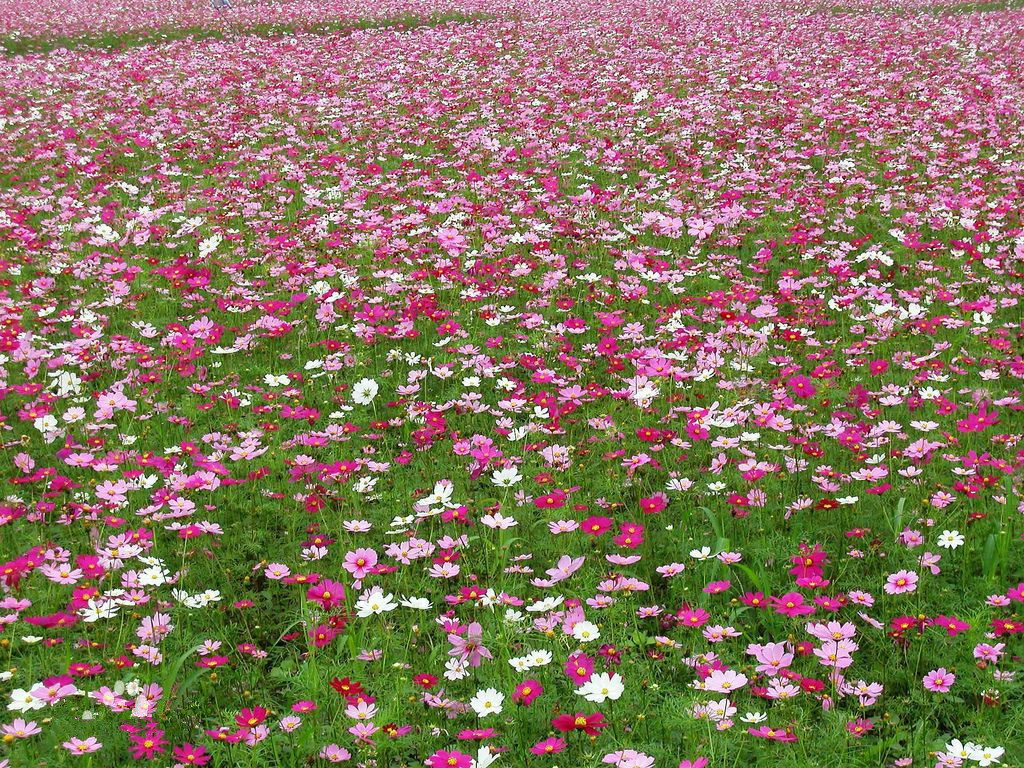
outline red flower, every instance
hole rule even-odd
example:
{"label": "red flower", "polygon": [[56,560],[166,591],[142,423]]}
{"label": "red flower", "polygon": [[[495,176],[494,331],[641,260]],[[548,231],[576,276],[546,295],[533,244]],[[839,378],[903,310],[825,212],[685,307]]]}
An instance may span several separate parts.
{"label": "red flower", "polygon": [[429,674],[422,673],[415,676],[414,675],[413,682],[426,690],[428,690],[438,683],[438,678]]}
{"label": "red flower", "polygon": [[347,677],[340,679],[336,677],[330,681],[330,686],[340,694],[346,697],[353,697],[362,694],[364,690],[360,682],[352,681]]}

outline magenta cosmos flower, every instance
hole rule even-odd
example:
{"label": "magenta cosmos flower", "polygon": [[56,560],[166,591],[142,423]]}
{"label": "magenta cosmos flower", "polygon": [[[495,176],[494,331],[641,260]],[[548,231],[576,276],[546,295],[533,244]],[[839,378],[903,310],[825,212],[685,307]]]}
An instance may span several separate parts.
{"label": "magenta cosmos flower", "polygon": [[567,743],[564,739],[557,737],[550,737],[535,744],[530,748],[530,752],[535,755],[550,755],[562,752],[566,748]]}
{"label": "magenta cosmos flower", "polygon": [[543,692],[543,688],[539,681],[533,679],[529,679],[522,682],[516,687],[512,697],[514,702],[527,706],[533,703]]}
{"label": "magenta cosmos flower", "polygon": [[471,756],[463,753],[452,751],[439,750],[426,760],[426,765],[430,768],[471,768],[473,761]]}
{"label": "magenta cosmos flower", "polygon": [[307,599],[320,605],[323,609],[328,611],[344,602],[345,598],[345,588],[343,584],[325,578],[324,580],[313,586],[311,586],[307,592]]}

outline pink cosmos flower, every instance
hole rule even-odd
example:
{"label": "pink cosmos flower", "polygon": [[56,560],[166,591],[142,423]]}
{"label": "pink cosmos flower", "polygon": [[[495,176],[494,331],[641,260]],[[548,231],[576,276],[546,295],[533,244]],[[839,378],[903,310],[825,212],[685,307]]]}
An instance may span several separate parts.
{"label": "pink cosmos flower", "polygon": [[891,595],[912,593],[916,590],[919,577],[916,573],[904,570],[902,570],[889,575],[884,586],[884,591]]}
{"label": "pink cosmos flower", "polygon": [[787,650],[785,643],[768,643],[763,645],[753,644],[749,645],[746,652],[754,656],[759,663],[755,669],[759,672],[772,675],[777,674],[791,664],[795,655]]}
{"label": "pink cosmos flower", "polygon": [[361,580],[365,578],[368,574],[372,572],[378,561],[378,555],[373,549],[365,548],[362,548],[346,553],[343,568],[350,573],[351,573],[354,579]]}
{"label": "pink cosmos flower", "polygon": [[346,749],[336,744],[328,744],[320,751],[319,756],[331,763],[340,763],[349,760],[351,756],[350,752]]}
{"label": "pink cosmos flower", "polygon": [[970,629],[970,624],[959,619],[954,616],[939,615],[932,618],[929,622],[930,625],[940,627],[945,630],[950,637],[954,637],[961,633]]}
{"label": "pink cosmos flower", "polygon": [[352,726],[348,730],[354,737],[357,744],[365,744],[372,747],[375,743],[372,738],[380,729],[372,722],[358,722]]}
{"label": "pink cosmos flower", "polygon": [[98,751],[103,745],[98,741],[96,737],[90,737],[83,740],[77,737],[72,737],[67,741],[63,742],[62,746],[67,750],[74,755],[83,755]]}
{"label": "pink cosmos flower", "polygon": [[703,682],[703,688],[706,690],[726,694],[730,694],[743,687],[748,682],[748,678],[744,675],[733,670],[713,670]]}
{"label": "pink cosmos flower", "polygon": [[753,736],[769,740],[784,742],[794,742],[798,740],[794,732],[785,730],[772,728],[769,726],[762,726],[758,728],[749,728],[748,733]]}
{"label": "pink cosmos flower", "polygon": [[972,654],[975,658],[984,661],[994,663],[998,663],[1004,652],[1005,644],[1001,643],[993,645],[986,643],[979,643],[974,648]]}
{"label": "pink cosmos flower", "polygon": [[457,633],[448,633],[448,639],[452,646],[448,654],[466,662],[472,667],[479,667],[483,659],[489,660],[493,658],[492,654],[483,644],[483,631],[480,623],[474,622],[469,625],[464,637]]}
{"label": "pink cosmos flower", "polygon": [[797,375],[788,379],[787,384],[790,390],[795,396],[803,398],[809,398],[814,396],[817,391],[816,387],[812,384],[811,380],[805,376],[801,375]]}
{"label": "pink cosmos flower", "polygon": [[35,721],[26,721],[21,718],[15,718],[11,723],[0,726],[0,731],[6,736],[16,739],[27,738],[31,736],[39,734],[42,730]]}
{"label": "pink cosmos flower", "polygon": [[710,582],[704,587],[702,591],[709,594],[719,594],[728,590],[731,586],[731,582],[727,580],[721,580],[719,581],[714,581]]}
{"label": "pink cosmos flower", "polygon": [[172,757],[179,763],[186,766],[204,766],[210,761],[211,757],[204,746],[196,746],[189,743],[185,743],[181,745],[174,747],[172,751]]}
{"label": "pink cosmos flower", "polygon": [[935,693],[947,693],[951,688],[956,678],[953,674],[949,672],[944,668],[938,668],[927,673],[922,680],[924,688],[929,691]]}
{"label": "pink cosmos flower", "polygon": [[700,628],[709,621],[711,616],[708,612],[701,608],[693,609],[687,607],[680,610],[676,616],[678,622],[681,626]]}
{"label": "pink cosmos flower", "polygon": [[73,680],[70,676],[62,675],[48,678],[31,690],[32,696],[52,705],[67,697],[78,693],[78,688],[74,685]]}

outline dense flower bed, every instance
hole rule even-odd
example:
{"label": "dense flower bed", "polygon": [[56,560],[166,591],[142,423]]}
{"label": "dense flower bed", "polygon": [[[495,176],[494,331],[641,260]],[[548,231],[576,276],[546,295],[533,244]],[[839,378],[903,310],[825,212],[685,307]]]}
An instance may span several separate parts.
{"label": "dense flower bed", "polygon": [[[413,29],[170,42],[113,52],[83,48],[0,59],[0,550],[0,690],[7,702],[0,765],[154,765],[569,766],[989,766],[1023,759],[1023,376],[1024,12],[1003,10],[945,13],[928,4],[525,1],[506,7],[458,4],[493,19]],[[209,15],[203,4],[117,8],[72,1],[65,17],[21,0],[2,5],[0,27],[27,34],[186,23]],[[352,15],[448,12],[448,5],[400,1],[391,6],[259,4],[234,13]]]}

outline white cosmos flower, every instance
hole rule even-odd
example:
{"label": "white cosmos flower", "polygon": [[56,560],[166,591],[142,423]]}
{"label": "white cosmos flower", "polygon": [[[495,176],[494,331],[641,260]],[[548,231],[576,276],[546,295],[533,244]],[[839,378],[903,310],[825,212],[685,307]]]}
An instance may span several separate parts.
{"label": "white cosmos flower", "polygon": [[955,550],[965,543],[965,537],[956,530],[944,530],[938,539],[937,543],[939,547]]}
{"label": "white cosmos flower", "polygon": [[109,619],[116,615],[119,609],[116,603],[110,601],[106,601],[99,603],[94,600],[89,600],[86,607],[79,609],[78,614],[86,623],[93,623],[101,619]]}
{"label": "white cosmos flower", "polygon": [[547,597],[530,605],[526,606],[526,610],[530,612],[544,613],[556,609],[564,600],[564,596],[559,595]]}
{"label": "white cosmos flower", "polygon": [[375,398],[379,390],[379,385],[372,379],[364,378],[354,384],[352,388],[352,393],[351,397],[354,402],[360,405],[369,405]]}
{"label": "white cosmos flower", "polygon": [[154,565],[139,572],[138,577],[139,584],[143,586],[161,586],[166,582],[170,575],[167,570],[158,565]]}
{"label": "white cosmos flower", "polygon": [[394,600],[394,594],[385,594],[378,588],[363,594],[357,601],[355,605],[357,616],[361,618],[366,618],[372,615],[395,610],[399,606]]}
{"label": "white cosmos flower", "polygon": [[446,670],[444,673],[444,677],[449,680],[455,681],[463,679],[467,677],[469,673],[467,664],[457,658],[449,658],[445,664]]}
{"label": "white cosmos flower", "polygon": [[989,747],[979,746],[968,755],[968,758],[978,763],[981,768],[986,768],[987,766],[999,764],[1000,762],[999,758],[1003,755],[1005,751],[1003,747]]}
{"label": "white cosmos flower", "polygon": [[22,713],[43,708],[47,705],[43,700],[34,696],[27,690],[18,688],[12,691],[10,695],[11,700],[8,705],[7,709],[11,711]]}
{"label": "white cosmos flower", "polygon": [[529,656],[532,666],[537,667],[545,666],[553,662],[553,654],[547,650],[537,650],[531,652]]}
{"label": "white cosmos flower", "polygon": [[971,759],[971,753],[979,749],[979,746],[971,742],[963,743],[958,739],[954,739],[945,746],[944,751],[951,755],[965,759]]}
{"label": "white cosmos flower", "polygon": [[494,485],[500,487],[512,487],[523,480],[523,475],[519,473],[518,469],[514,467],[506,467],[497,470],[491,475],[491,480]]}
{"label": "white cosmos flower", "polygon": [[707,711],[710,719],[715,722],[730,719],[735,715],[737,709],[726,697],[718,701],[712,701],[707,706]]}
{"label": "white cosmos flower", "polygon": [[400,601],[400,605],[411,609],[420,610],[429,610],[432,606],[430,600],[424,597],[413,597],[409,598],[402,598]]}
{"label": "white cosmos flower", "polygon": [[600,638],[600,632],[598,627],[590,621],[582,621],[575,625],[572,632],[572,636],[577,640],[584,643],[594,641]]}
{"label": "white cosmos flower", "polygon": [[743,723],[754,724],[764,722],[767,718],[767,714],[759,712],[747,712],[740,718]]}
{"label": "white cosmos flower", "polygon": [[527,671],[533,667],[531,660],[527,657],[517,657],[509,659],[509,663],[516,671],[521,672]]}
{"label": "white cosmos flower", "polygon": [[485,717],[489,715],[496,715],[501,713],[503,708],[503,703],[505,698],[504,694],[493,688],[489,688],[477,692],[469,702],[470,706],[479,717]]}
{"label": "white cosmos flower", "polygon": [[58,426],[58,420],[51,414],[47,414],[37,418],[33,421],[33,425],[39,432],[50,432],[56,430]]}
{"label": "white cosmos flower", "polygon": [[420,501],[425,506],[457,507],[458,505],[452,502],[454,487],[450,480],[441,480],[436,483],[431,494]]}
{"label": "white cosmos flower", "polygon": [[624,684],[620,675],[616,673],[609,675],[605,673],[598,673],[591,676],[589,680],[577,689],[576,693],[588,701],[596,703],[602,703],[607,700],[617,701],[624,691]]}
{"label": "white cosmos flower", "polygon": [[481,745],[478,750],[476,759],[472,761],[472,768],[489,768],[498,758],[501,753],[492,753],[489,747],[485,745]]}

